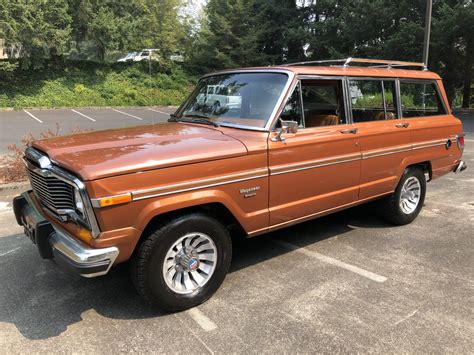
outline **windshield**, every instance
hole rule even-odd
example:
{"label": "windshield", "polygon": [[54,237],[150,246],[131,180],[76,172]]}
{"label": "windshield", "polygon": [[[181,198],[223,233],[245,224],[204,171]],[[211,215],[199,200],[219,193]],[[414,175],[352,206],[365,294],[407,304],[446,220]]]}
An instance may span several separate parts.
{"label": "windshield", "polygon": [[288,75],[283,73],[272,73],[233,73],[213,75],[200,80],[196,88],[178,113],[177,118],[194,117],[206,118],[221,125],[229,124],[250,127],[263,128],[269,119],[288,80]]}

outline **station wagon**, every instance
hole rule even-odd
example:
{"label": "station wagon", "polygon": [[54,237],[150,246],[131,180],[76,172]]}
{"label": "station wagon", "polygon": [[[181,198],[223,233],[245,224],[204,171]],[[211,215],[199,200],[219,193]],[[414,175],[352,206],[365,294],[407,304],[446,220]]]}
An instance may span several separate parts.
{"label": "station wagon", "polygon": [[239,236],[253,237],[370,201],[377,203],[381,217],[395,225],[408,224],[416,218],[423,206],[428,182],[451,172],[458,173],[467,167],[461,159],[464,146],[464,136],[461,121],[452,115],[441,78],[418,63],[350,58],[342,61],[305,62],[282,66],[225,70],[203,76],[194,90],[167,123],[86,133],[37,141],[27,148],[24,157],[32,189],[14,199],[14,209],[17,220],[45,259],[51,259],[82,276],[93,277],[107,274],[114,265],[129,261],[133,283],[144,299],[167,311],[183,310],[198,305],[211,297],[224,280],[232,260],[232,238]]}

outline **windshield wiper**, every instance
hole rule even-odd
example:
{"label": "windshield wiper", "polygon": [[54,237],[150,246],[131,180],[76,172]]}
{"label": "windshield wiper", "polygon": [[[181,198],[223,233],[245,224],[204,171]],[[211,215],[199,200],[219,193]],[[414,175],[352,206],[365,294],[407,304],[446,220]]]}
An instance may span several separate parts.
{"label": "windshield wiper", "polygon": [[219,124],[210,120],[211,119],[207,116],[198,114],[187,114],[179,118],[175,115],[174,114],[170,116],[172,117],[167,121],[172,122],[181,122],[200,123],[205,124],[212,125],[219,128]]}

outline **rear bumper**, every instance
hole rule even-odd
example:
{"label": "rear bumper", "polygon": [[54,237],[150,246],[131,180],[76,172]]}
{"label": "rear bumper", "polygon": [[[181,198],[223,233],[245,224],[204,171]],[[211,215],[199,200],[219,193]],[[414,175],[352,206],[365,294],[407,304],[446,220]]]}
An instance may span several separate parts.
{"label": "rear bumper", "polygon": [[41,257],[47,259],[53,259],[60,265],[68,270],[88,278],[104,275],[108,272],[114,263],[119,253],[118,248],[112,247],[93,249],[45,219],[31,199],[30,192],[25,192],[20,196],[16,197],[13,202],[14,213],[18,224],[24,227],[25,233],[37,247]]}
{"label": "rear bumper", "polygon": [[455,172],[456,174],[461,172],[465,170],[466,170],[467,166],[467,164],[463,161],[461,160],[455,168],[454,170],[454,174]]}

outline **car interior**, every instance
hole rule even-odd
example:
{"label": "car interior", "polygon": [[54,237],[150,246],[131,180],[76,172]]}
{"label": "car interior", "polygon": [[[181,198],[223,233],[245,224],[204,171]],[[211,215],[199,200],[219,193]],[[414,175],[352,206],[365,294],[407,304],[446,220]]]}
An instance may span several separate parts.
{"label": "car interior", "polygon": [[417,82],[408,82],[400,81],[400,91],[402,111],[403,117],[418,117],[440,115],[447,113],[438,94],[435,84],[430,83],[428,84]]}
{"label": "car interior", "polygon": [[[288,100],[280,116],[281,120],[296,121],[300,128],[305,128],[329,126],[347,123],[344,109],[343,92],[343,80],[301,80],[295,88]],[[349,91],[353,123],[393,120],[399,118],[397,110],[398,102],[396,91],[396,83],[394,79],[388,79],[380,80],[364,78],[349,80]],[[402,113],[403,117],[418,117],[444,114],[446,112],[439,97],[435,84],[405,82],[401,80],[400,84]],[[277,122],[277,127],[281,126],[281,122]]]}
{"label": "car interior", "polygon": [[355,123],[359,122],[378,121],[393,119],[397,118],[395,80],[364,80],[350,80],[349,85],[350,96],[352,107],[352,116]]}
{"label": "car interior", "polygon": [[281,120],[297,121],[301,128],[306,128],[336,125],[346,123],[342,91],[342,80],[302,80],[295,88],[291,96],[288,100],[281,114]]}

